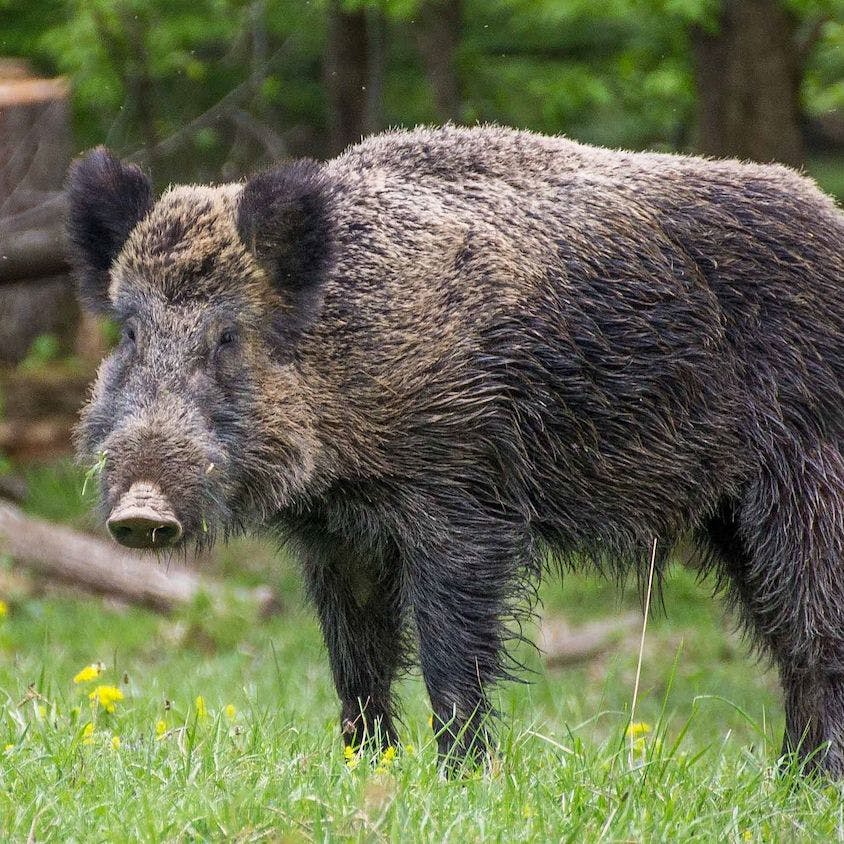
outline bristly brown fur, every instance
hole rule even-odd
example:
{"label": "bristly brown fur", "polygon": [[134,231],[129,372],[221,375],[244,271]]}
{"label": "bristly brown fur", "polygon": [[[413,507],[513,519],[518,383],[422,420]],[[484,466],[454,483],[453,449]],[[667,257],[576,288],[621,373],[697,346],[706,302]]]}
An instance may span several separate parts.
{"label": "bristly brown fur", "polygon": [[[844,770],[844,215],[811,181],[783,167],[611,151],[499,127],[444,128],[376,135],[326,164],[293,163],[238,187],[180,189],[166,196],[137,224],[114,219],[112,231],[132,228],[105,281],[115,313],[137,325],[137,339],[106,363],[79,434],[83,452],[108,448],[103,490],[107,501],[143,470],[179,501],[194,538],[202,512],[223,533],[247,524],[270,524],[300,548],[311,595],[317,605],[343,710],[344,736],[352,743],[379,724],[384,741],[393,736],[392,682],[415,643],[446,752],[465,753],[483,736],[488,685],[509,673],[506,654],[512,619],[527,608],[544,558],[592,563],[612,575],[645,570],[652,541],[659,540],[658,571],[675,540],[690,532],[713,561],[748,626],[779,667],[787,698],[787,746],[808,755],[827,742],[817,764],[837,776]],[[103,206],[72,182],[85,200],[73,207],[77,245],[92,248],[86,221],[120,211],[120,196],[105,197]],[[234,349],[217,342],[223,324],[237,328]],[[207,477],[196,466],[209,462],[221,468]]]}

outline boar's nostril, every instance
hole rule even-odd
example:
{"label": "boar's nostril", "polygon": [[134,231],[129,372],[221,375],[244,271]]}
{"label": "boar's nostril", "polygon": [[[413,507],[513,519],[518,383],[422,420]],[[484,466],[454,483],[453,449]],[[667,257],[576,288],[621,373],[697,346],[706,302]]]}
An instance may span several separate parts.
{"label": "boar's nostril", "polygon": [[179,539],[182,533],[181,527],[177,521],[165,521],[157,517],[137,515],[123,518],[117,520],[109,519],[108,527],[115,540],[126,546],[136,548],[162,548],[173,544]]}
{"label": "boar's nostril", "polygon": [[173,513],[166,499],[158,489],[148,484],[135,484],[120,500],[107,521],[108,529],[115,540],[125,546],[135,548],[164,548],[177,542],[183,534],[182,526]]}

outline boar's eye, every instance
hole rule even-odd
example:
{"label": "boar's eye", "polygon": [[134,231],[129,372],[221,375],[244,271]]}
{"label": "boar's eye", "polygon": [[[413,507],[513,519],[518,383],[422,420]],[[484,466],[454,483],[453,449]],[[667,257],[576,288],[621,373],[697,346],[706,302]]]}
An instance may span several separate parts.
{"label": "boar's eye", "polygon": [[136,331],[133,325],[125,325],[123,331],[124,336],[133,346],[136,342]]}
{"label": "boar's eye", "polygon": [[222,331],[218,339],[218,347],[221,347],[232,344],[236,341],[237,337],[236,330],[230,329]]}

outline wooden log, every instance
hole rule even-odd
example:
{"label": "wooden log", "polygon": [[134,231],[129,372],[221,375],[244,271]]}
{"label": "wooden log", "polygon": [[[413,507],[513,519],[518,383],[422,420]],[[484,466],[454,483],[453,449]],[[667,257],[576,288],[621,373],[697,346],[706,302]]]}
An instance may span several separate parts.
{"label": "wooden log", "polygon": [[[17,564],[42,577],[69,584],[93,593],[115,597],[127,602],[146,606],[161,611],[169,611],[192,602],[199,594],[204,593],[218,603],[224,600],[226,591],[221,584],[153,557],[143,557],[123,551],[113,544],[68,528],[28,516],[13,505],[0,501],[0,552],[9,555]],[[236,599],[251,601],[262,615],[274,612],[279,605],[273,590],[265,586],[247,590],[234,590]]]}
{"label": "wooden log", "polygon": [[[0,284],[12,284],[18,282],[57,276],[66,276],[70,269],[67,258],[65,242],[62,233],[55,229],[27,231],[0,239]],[[61,283],[70,289],[70,277],[63,277]]]}
{"label": "wooden log", "polygon": [[617,617],[613,617],[588,623],[573,629],[564,619],[546,619],[542,624],[538,644],[545,656],[545,662],[548,667],[561,667],[590,660],[600,655],[616,644],[627,635],[640,628],[642,623],[642,615],[635,613],[630,613]]}

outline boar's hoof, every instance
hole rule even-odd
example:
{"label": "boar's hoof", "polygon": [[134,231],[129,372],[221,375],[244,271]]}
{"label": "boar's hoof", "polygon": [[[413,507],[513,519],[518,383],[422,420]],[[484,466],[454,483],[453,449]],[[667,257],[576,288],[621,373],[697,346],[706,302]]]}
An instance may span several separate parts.
{"label": "boar's hoof", "polygon": [[107,526],[113,538],[124,546],[143,549],[163,548],[173,545],[181,538],[183,530],[164,494],[155,486],[145,483],[135,483],[123,496],[116,505],[107,521]]}

